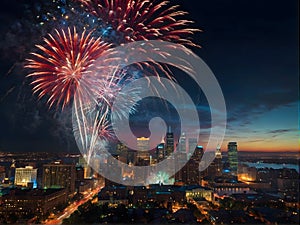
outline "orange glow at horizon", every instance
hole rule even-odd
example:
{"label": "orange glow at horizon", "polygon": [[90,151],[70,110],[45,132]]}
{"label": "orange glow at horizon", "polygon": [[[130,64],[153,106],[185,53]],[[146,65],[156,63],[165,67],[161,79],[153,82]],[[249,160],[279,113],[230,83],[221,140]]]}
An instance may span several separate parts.
{"label": "orange glow at horizon", "polygon": [[[298,141],[292,142],[290,141],[292,140],[275,140],[272,142],[268,140],[266,141],[260,141],[254,142],[247,140],[236,140],[236,141],[238,145],[238,151],[243,151],[264,152],[298,152],[300,153],[299,145]],[[221,148],[223,151],[227,151],[227,146],[228,142],[224,141]]]}

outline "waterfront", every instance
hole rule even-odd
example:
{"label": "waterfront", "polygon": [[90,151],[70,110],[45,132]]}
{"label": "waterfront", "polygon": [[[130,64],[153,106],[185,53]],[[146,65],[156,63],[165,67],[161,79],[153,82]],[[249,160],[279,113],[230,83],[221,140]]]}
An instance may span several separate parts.
{"label": "waterfront", "polygon": [[299,165],[297,164],[289,164],[281,163],[283,164],[275,163],[266,163],[258,161],[259,162],[253,163],[255,162],[242,162],[240,163],[245,164],[250,167],[254,167],[258,169],[266,168],[277,169],[281,169],[285,168],[290,169],[295,169],[299,174]]}

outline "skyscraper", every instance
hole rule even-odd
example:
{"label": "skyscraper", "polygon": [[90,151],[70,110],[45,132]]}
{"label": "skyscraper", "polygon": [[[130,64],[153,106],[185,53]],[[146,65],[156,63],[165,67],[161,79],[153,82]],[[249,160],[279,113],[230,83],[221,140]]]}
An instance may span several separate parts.
{"label": "skyscraper", "polygon": [[[175,176],[175,181],[179,183],[182,182],[183,184],[190,185],[199,185],[200,183],[200,177],[199,164],[203,155],[204,152],[203,147],[198,145],[199,146],[195,146],[195,150],[194,152],[188,161],[181,170],[176,173]],[[194,144],[194,139],[193,142]]]}
{"label": "skyscraper", "polygon": [[82,156],[80,157],[79,158],[78,164],[82,166],[84,169],[84,178],[87,179],[92,177],[92,169],[88,164],[85,159],[86,158]]}
{"label": "skyscraper", "polygon": [[238,157],[237,142],[229,142],[228,145],[228,159],[229,167],[231,175],[236,176],[237,176],[238,162]]}
{"label": "skyscraper", "polygon": [[195,150],[198,145],[198,140],[195,138],[189,138],[188,141],[188,153],[190,157],[192,156],[192,152]]}
{"label": "skyscraper", "polygon": [[37,169],[35,169],[31,166],[27,166],[24,168],[16,168],[15,173],[15,177],[14,184],[18,186],[24,186],[29,187],[27,186],[31,183],[33,186],[33,188],[36,188],[37,186]]}
{"label": "skyscraper", "polygon": [[13,182],[14,180],[16,165],[15,166],[16,162],[14,159],[13,159],[10,167],[9,167],[7,175],[8,179],[9,182]]}
{"label": "skyscraper", "polygon": [[186,153],[186,136],[184,132],[183,132],[180,137],[179,144],[179,151],[182,152]]}
{"label": "skyscraper", "polygon": [[198,162],[199,164],[204,153],[204,151],[203,146],[199,145],[196,145],[195,148],[194,152],[191,157],[191,159],[192,159]]}
{"label": "skyscraper", "polygon": [[164,160],[165,156],[165,144],[163,143],[161,143],[157,145],[156,152],[157,162],[159,162],[163,160]]}
{"label": "skyscraper", "polygon": [[150,145],[150,139],[146,137],[139,137],[141,138],[137,138],[137,148],[138,152],[137,153],[137,157],[144,160],[150,160],[150,155],[149,151]]}
{"label": "skyscraper", "polygon": [[220,146],[218,146],[216,150],[215,157],[216,174],[216,176],[221,176],[222,174],[223,167],[222,162],[222,155]]}
{"label": "skyscraper", "polygon": [[128,148],[125,144],[120,142],[120,143],[117,144],[117,148],[116,151],[117,149],[118,160],[124,163],[128,163],[127,164],[129,163],[128,159],[129,161],[128,156]]}
{"label": "skyscraper", "polygon": [[[182,168],[187,162],[186,142],[185,136],[183,133],[182,135],[179,142],[179,148],[177,153],[176,151],[175,164],[175,170],[177,171],[175,175],[175,182],[177,183],[181,183],[187,180],[185,179],[184,181],[184,179],[186,176],[186,170],[185,172]],[[183,140],[182,138],[183,136]]]}
{"label": "skyscraper", "polygon": [[[139,137],[141,138],[137,138],[137,164],[135,165],[140,166],[150,166],[151,161],[150,158],[150,139],[146,137]],[[146,181],[150,173],[150,170],[146,168],[143,170],[137,170],[134,174],[134,178],[136,183],[140,183],[141,184],[145,181]]]}
{"label": "skyscraper", "polygon": [[220,146],[218,146],[215,152],[209,152],[206,154],[211,154],[214,158],[213,160],[207,168],[202,173],[203,177],[205,177],[210,180],[214,180],[216,176],[217,177],[222,175],[222,168],[223,170],[222,161],[222,156]]}
{"label": "skyscraper", "polygon": [[60,162],[56,162],[52,164],[47,164],[43,165],[43,179],[42,184],[43,188],[66,188],[69,194],[73,194],[75,192],[75,188],[76,170],[75,165],[63,164],[62,165]]}
{"label": "skyscraper", "polygon": [[166,156],[164,157],[167,157],[173,153],[174,149],[174,135],[172,131],[171,132],[171,128],[169,125],[168,131],[166,135]]}

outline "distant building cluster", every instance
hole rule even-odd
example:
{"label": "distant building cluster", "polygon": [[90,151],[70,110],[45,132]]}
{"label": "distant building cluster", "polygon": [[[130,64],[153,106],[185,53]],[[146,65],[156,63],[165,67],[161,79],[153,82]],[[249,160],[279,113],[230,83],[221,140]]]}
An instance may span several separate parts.
{"label": "distant building cluster", "polygon": [[[96,169],[90,167],[81,155],[62,155],[55,157],[33,155],[31,160],[27,160],[27,156],[7,155],[2,156],[0,167],[0,221],[9,223],[18,222],[41,222],[53,215],[61,213],[65,207],[98,187],[102,186],[101,190],[93,199],[93,204],[104,205],[112,209],[107,215],[102,215],[104,222],[110,222],[115,207],[126,206],[127,213],[141,209],[145,215],[149,210],[158,211],[164,209],[164,219],[158,222],[185,221],[180,213],[194,210],[191,217],[198,223],[205,222],[212,224],[233,223],[259,223],[274,224],[279,221],[296,222],[299,214],[299,174],[296,170],[285,168],[280,169],[264,168],[257,168],[248,163],[250,157],[242,157],[238,151],[238,142],[228,142],[227,151],[221,151],[220,146],[216,146],[216,151],[206,153],[211,154],[212,161],[209,166],[202,170],[198,170],[205,151],[195,138],[189,138],[183,133],[177,142],[170,128],[169,128],[165,138],[156,148],[149,151],[150,141],[146,136],[137,138],[138,151],[132,150],[122,143],[118,143],[112,157],[125,164],[139,166],[150,166],[147,172],[137,175],[128,166],[125,170],[121,165],[112,167],[109,161],[95,168],[107,167],[111,172],[117,175],[122,179],[139,179],[147,183],[141,186],[124,186],[101,176]],[[171,156],[174,151],[178,151],[174,166],[174,174],[168,174],[164,172],[152,173],[151,166],[162,161]],[[182,168],[175,168],[179,162],[186,162]],[[272,213],[278,213],[277,219],[272,218]]]}

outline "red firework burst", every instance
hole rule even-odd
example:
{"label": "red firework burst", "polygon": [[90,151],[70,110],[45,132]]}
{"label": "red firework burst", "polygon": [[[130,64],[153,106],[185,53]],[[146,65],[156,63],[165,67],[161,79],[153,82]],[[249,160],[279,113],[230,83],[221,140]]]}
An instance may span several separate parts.
{"label": "red firework burst", "polygon": [[103,140],[109,141],[110,140],[114,139],[115,137],[111,123],[106,120],[105,121],[101,121],[98,127],[99,127],[98,132],[98,136]]}
{"label": "red firework burst", "polygon": [[82,77],[91,73],[91,68],[95,60],[99,57],[109,53],[110,45],[101,41],[100,38],[96,39],[91,36],[93,32],[88,32],[84,31],[80,34],[76,31],[75,26],[72,31],[69,27],[67,31],[61,30],[60,31],[56,30],[54,35],[48,33],[48,37],[44,39],[45,45],[35,45],[42,53],[31,53],[32,58],[27,60],[25,67],[34,70],[26,76],[33,78],[32,84],[34,93],[39,93],[37,97],[41,98],[46,95],[49,95],[47,102],[50,108],[56,103],[57,107],[61,105],[63,109],[72,99],[76,91],[81,92],[89,87],[88,79],[81,79]]}
{"label": "red firework burst", "polygon": [[87,7],[88,11],[94,15],[102,19],[106,24],[111,26],[116,31],[124,38],[123,42],[129,42],[145,40],[162,40],[192,46],[198,46],[187,38],[199,29],[190,29],[189,27],[193,22],[189,20],[179,19],[179,17],[187,14],[187,12],[178,10],[179,5],[170,6],[168,1],[160,0],[77,0]]}

